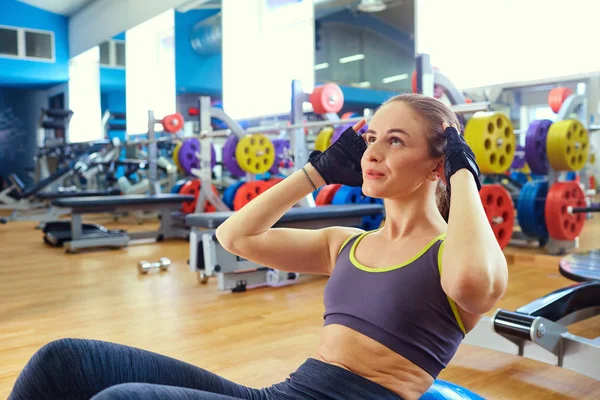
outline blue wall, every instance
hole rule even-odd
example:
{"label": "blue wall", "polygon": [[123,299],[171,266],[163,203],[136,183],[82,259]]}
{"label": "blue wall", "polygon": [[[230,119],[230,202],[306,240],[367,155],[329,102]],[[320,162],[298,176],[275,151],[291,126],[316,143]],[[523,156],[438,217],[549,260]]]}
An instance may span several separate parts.
{"label": "blue wall", "polygon": [[222,54],[211,56],[202,56],[193,49],[190,42],[190,32],[195,24],[219,12],[221,10],[192,10],[185,13],[175,12],[175,46],[176,68],[176,82],[177,94],[190,93],[201,94],[220,97],[222,93]]}
{"label": "blue wall", "polygon": [[69,53],[68,48],[68,17],[56,14],[13,0],[1,0],[0,25],[46,30],[54,32],[55,42],[55,62],[22,60],[0,57],[0,86],[11,87],[23,87],[40,88],[52,86],[59,83],[67,82],[69,73],[68,68]]}

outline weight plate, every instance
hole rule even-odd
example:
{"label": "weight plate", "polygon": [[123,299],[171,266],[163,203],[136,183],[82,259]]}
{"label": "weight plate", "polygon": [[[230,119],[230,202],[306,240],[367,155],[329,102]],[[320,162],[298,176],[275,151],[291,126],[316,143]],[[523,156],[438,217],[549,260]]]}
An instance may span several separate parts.
{"label": "weight plate", "polygon": [[252,174],[257,174],[267,172],[272,166],[275,160],[275,151],[274,146],[270,139],[261,134],[250,134],[243,137],[237,144],[235,152],[235,157],[241,169]]}
{"label": "weight plate", "polygon": [[198,161],[196,154],[200,149],[200,141],[196,138],[188,138],[183,141],[182,145],[179,150],[178,155],[179,164],[183,172],[187,175],[192,175],[192,169],[196,169],[200,167],[199,159]]}
{"label": "weight plate", "polygon": [[546,148],[548,130],[552,124],[552,121],[545,119],[533,121],[529,126],[526,134],[525,157],[527,163],[530,167],[531,171],[537,174],[547,174],[549,169],[549,165]]}
{"label": "weight plate", "polygon": [[336,193],[342,186],[341,184],[329,184],[331,185],[326,185],[320,188],[316,197],[315,202],[317,206],[321,206],[331,204]]}
{"label": "weight plate", "polygon": [[275,160],[270,170],[269,171],[274,174],[279,174],[279,168],[290,168],[290,163],[287,154],[290,148],[290,144],[289,140],[285,139],[274,139],[272,141],[275,151]]}
{"label": "weight plate", "polygon": [[313,107],[314,114],[338,113],[342,109],[344,102],[344,96],[340,87],[333,83],[327,83],[323,85],[315,87],[313,92],[309,95],[309,100]]}
{"label": "weight plate", "polygon": [[[355,124],[346,124],[344,125],[340,125],[335,128],[333,136],[331,140],[331,144],[335,143],[341,136],[345,130],[353,126]],[[365,133],[368,129],[368,127],[366,124],[359,130],[358,134],[361,135]]]}
{"label": "weight plate", "polygon": [[347,112],[343,114],[342,115],[340,118],[342,120],[359,117],[362,116],[358,113],[354,112]]}
{"label": "weight plate", "polygon": [[[375,230],[379,228],[383,220],[383,213],[379,214],[362,217],[362,229],[369,231]],[[360,200],[360,204],[379,204],[383,205],[384,203],[382,199],[378,198],[374,198],[367,196],[363,195]]]}
{"label": "weight plate", "polygon": [[514,206],[509,192],[502,186],[498,184],[482,185],[480,195],[486,215],[498,242],[502,250],[507,246],[511,239],[514,226]]}
{"label": "weight plate", "polygon": [[183,143],[182,142],[178,142],[175,147],[173,151],[172,156],[173,161],[176,166],[178,170],[178,171],[183,172],[183,170],[180,165],[178,157],[180,149]]}
{"label": "weight plate", "polygon": [[558,113],[563,103],[569,96],[573,94],[572,90],[568,88],[561,87],[559,88],[554,88],[549,92],[548,99],[548,104],[552,110],[556,113]]}
{"label": "weight plate", "polygon": [[315,150],[319,150],[319,151],[323,152],[331,145],[331,141],[335,130],[331,127],[325,127],[319,132],[315,140]]}
{"label": "weight plate", "polygon": [[[516,148],[515,156],[512,163],[510,168],[513,169],[520,169],[524,167],[526,162],[525,155],[525,147],[522,146],[518,144]],[[517,152],[519,153],[517,156]]]}
{"label": "weight plate", "polygon": [[[182,211],[187,214],[194,213],[196,209],[197,202],[199,198],[201,183],[199,179],[194,179],[185,183],[180,189],[179,193],[185,195],[193,195],[194,199],[190,201],[187,201],[182,204]],[[207,201],[206,206],[205,204],[204,212],[212,212],[217,211],[215,207]],[[218,196],[218,191],[214,185],[211,185],[211,188],[214,194]]]}
{"label": "weight plate", "polygon": [[588,132],[580,122],[576,120],[562,120],[554,123],[549,127],[546,145],[549,163],[556,171],[578,171],[582,169],[587,161],[589,152],[589,141]]}
{"label": "weight plate", "polygon": [[526,184],[529,180],[528,176],[524,173],[519,171],[514,171],[510,173],[510,178],[519,183],[522,185]]}
{"label": "weight plate", "polygon": [[545,216],[548,232],[551,237],[558,240],[574,240],[581,232],[584,226],[585,220],[585,213],[572,214],[568,212],[568,207],[586,207],[585,194],[583,190],[578,183],[571,181],[567,182],[558,182],[552,185],[548,193],[545,208]]}
{"label": "weight plate", "polygon": [[171,191],[171,193],[176,194],[178,194],[183,185],[187,182],[187,179],[183,179],[178,181],[177,181],[175,185],[173,187]]}
{"label": "weight plate", "polygon": [[507,171],[512,163],[515,153],[516,141],[512,124],[504,114],[491,112],[478,115],[474,115],[468,122],[465,128],[464,137],[476,156],[476,160],[483,174],[501,174]]}
{"label": "weight plate", "polygon": [[238,142],[238,138],[233,134],[227,138],[222,150],[222,155],[223,163],[228,170],[229,170],[231,174],[237,177],[241,177],[245,176],[245,173],[239,166],[236,159],[236,149]]}
{"label": "weight plate", "polygon": [[224,190],[222,199],[225,204],[227,205],[230,210],[233,210],[234,206],[234,201],[235,195],[237,191],[245,182],[246,181],[238,181],[230,185]]}
{"label": "weight plate", "polygon": [[363,196],[362,189],[358,187],[354,187],[346,186],[342,185],[336,192],[333,198],[331,203],[332,205],[353,204],[359,204]]}
{"label": "weight plate", "polygon": [[545,218],[545,203],[548,190],[548,185],[547,181],[534,181],[527,182],[521,189],[517,203],[517,217],[521,230],[524,234],[533,238],[540,238],[544,239],[548,237],[548,233]]}
{"label": "weight plate", "polygon": [[271,186],[267,181],[257,181],[247,182],[240,186],[236,193],[234,197],[234,205],[233,209],[236,211],[242,208],[252,200],[271,187]]}
{"label": "weight plate", "polygon": [[171,115],[166,116],[161,120],[164,130],[170,133],[175,133],[181,130],[184,124],[184,118],[180,113],[176,113]]}

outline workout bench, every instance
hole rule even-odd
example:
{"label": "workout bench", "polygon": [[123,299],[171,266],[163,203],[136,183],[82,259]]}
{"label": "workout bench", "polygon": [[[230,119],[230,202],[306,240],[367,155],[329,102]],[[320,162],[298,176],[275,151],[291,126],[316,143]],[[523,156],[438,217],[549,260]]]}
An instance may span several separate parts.
{"label": "workout bench", "polygon": [[[161,240],[173,238],[186,239],[190,230],[183,224],[184,218],[177,212],[181,207],[183,202],[191,201],[195,198],[190,195],[168,194],[160,194],[151,196],[143,195],[133,195],[67,198],[54,200],[53,205],[71,210],[70,239],[64,243],[67,252],[72,253],[82,249],[105,247],[114,247],[119,248],[127,246],[130,240],[150,239]],[[131,211],[150,211],[159,212],[160,224],[158,231],[128,233],[119,231],[96,232],[89,234],[83,233],[82,220],[82,214],[104,213],[133,212]]]}
{"label": "workout bench", "polygon": [[[208,278],[216,275],[218,279],[218,289],[223,290],[232,290],[232,292],[241,292],[249,288],[263,286],[279,286],[292,283],[299,279],[299,274],[275,270],[261,266],[253,262],[241,258],[227,251],[220,246],[215,235],[216,228],[232,215],[232,211],[200,214],[191,214],[186,217],[186,224],[191,227],[190,240],[190,269],[197,274],[201,283],[206,283]],[[361,226],[363,217],[376,215],[384,213],[383,205],[376,204],[353,204],[351,205],[330,205],[310,208],[306,207],[293,208],[286,212],[274,227],[317,229],[333,226]]]}

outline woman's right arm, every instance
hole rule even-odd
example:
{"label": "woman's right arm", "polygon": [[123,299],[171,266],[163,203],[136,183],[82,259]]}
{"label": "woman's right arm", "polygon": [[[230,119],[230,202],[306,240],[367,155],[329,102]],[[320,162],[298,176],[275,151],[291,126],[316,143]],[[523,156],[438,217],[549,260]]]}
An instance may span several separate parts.
{"label": "woman's right arm", "polygon": [[[363,230],[350,227],[330,227],[318,229],[271,228],[291,207],[315,190],[301,169],[261,194],[235,213],[216,229],[216,236],[220,244],[225,250],[261,265],[279,270],[310,274],[330,274],[334,266],[339,248],[348,237]],[[304,167],[308,174],[317,187],[326,183],[310,163]]]}

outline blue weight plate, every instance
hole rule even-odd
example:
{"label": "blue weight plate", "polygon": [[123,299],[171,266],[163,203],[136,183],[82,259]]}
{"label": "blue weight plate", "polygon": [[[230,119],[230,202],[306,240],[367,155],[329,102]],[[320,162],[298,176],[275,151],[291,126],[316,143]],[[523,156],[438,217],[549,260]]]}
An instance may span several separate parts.
{"label": "blue weight plate", "polygon": [[[362,228],[367,231],[375,230],[379,228],[383,220],[383,214],[384,213],[380,214],[363,217],[362,222]],[[383,205],[384,203],[382,199],[369,197],[370,196],[363,196],[360,201],[361,204],[379,204]]]}
{"label": "blue weight plate", "polygon": [[548,238],[548,233],[545,221],[545,205],[548,189],[548,185],[546,181],[531,181],[524,185],[521,190],[517,204],[517,216],[522,232],[528,236],[535,238]]}
{"label": "blue weight plate", "polygon": [[229,207],[232,211],[234,207],[233,204],[236,192],[245,182],[246,181],[240,180],[242,181],[238,181],[233,184],[229,186],[224,190],[222,199],[225,204]]}
{"label": "blue weight plate", "polygon": [[567,173],[565,179],[567,181],[573,181],[575,180],[577,175],[576,172],[570,171],[568,172]]}
{"label": "blue weight plate", "polygon": [[331,204],[333,205],[354,204],[359,204],[363,196],[361,187],[341,186],[335,194]]}
{"label": "blue weight plate", "polygon": [[510,173],[510,178],[518,182],[522,185],[526,184],[528,181],[528,177],[525,173],[518,171],[514,171]]}
{"label": "blue weight plate", "polygon": [[182,179],[182,180],[177,181],[175,185],[173,187],[171,191],[171,193],[176,194],[178,194],[181,188],[187,181],[186,179]]}
{"label": "blue weight plate", "polygon": [[319,187],[316,191],[315,189],[312,193],[313,199],[317,200],[316,199],[316,198],[319,192],[324,186]]}

